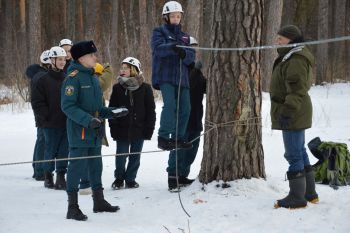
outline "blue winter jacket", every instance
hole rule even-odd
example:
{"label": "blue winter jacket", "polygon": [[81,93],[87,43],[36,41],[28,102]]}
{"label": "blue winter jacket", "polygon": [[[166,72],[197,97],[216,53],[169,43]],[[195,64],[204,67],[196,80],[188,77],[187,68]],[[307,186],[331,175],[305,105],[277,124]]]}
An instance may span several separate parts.
{"label": "blue winter jacket", "polygon": [[63,83],[61,91],[61,105],[62,111],[67,115],[67,130],[69,145],[71,147],[96,147],[101,146],[101,139],[96,137],[94,129],[88,128],[91,118],[98,116],[101,118],[112,118],[113,114],[109,108],[103,107],[102,100],[102,93],[99,82],[92,69],[87,68],[75,61],[73,61],[68,68],[68,75]]}
{"label": "blue winter jacket", "polygon": [[184,87],[189,88],[188,69],[189,65],[194,62],[195,58],[195,51],[189,48],[185,48],[186,55],[182,62],[181,70],[182,76],[180,84],[180,56],[172,49],[176,45],[182,45],[189,46],[189,42],[190,40],[188,35],[181,31],[181,25],[164,24],[160,27],[154,29],[151,41],[152,53],[152,85],[155,89],[159,90],[161,84],[165,83],[169,83],[176,86],[180,86]]}

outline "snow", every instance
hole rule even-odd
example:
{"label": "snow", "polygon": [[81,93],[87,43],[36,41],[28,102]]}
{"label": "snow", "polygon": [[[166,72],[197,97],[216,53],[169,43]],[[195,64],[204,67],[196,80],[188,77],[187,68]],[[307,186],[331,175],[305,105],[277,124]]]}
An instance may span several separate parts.
{"label": "snow", "polygon": [[[113,181],[114,157],[104,157],[103,183],[105,188],[105,197],[110,203],[121,206],[121,210],[116,213],[100,213],[96,214],[92,212],[92,201],[90,196],[79,196],[80,209],[90,218],[85,222],[81,222],[65,219],[67,208],[67,197],[65,192],[45,189],[42,183],[31,178],[32,174],[31,164],[0,166],[0,233],[78,232],[91,233],[102,232],[106,233],[163,232],[208,232],[212,233],[241,232],[249,233],[254,232],[318,232],[332,232],[341,233],[350,232],[350,187],[342,187],[336,191],[325,185],[316,185],[321,200],[319,204],[309,204],[307,208],[297,210],[273,209],[274,200],[284,197],[288,191],[288,184],[285,180],[286,162],[283,156],[283,148],[281,131],[271,131],[269,112],[270,105],[268,93],[263,93],[263,141],[267,179],[236,180],[230,183],[231,187],[227,189],[218,188],[214,182],[204,187],[204,192],[198,180],[180,193],[184,207],[191,217],[187,217],[181,208],[178,194],[167,192],[167,153],[143,154],[137,180],[141,184],[139,189],[113,191],[110,186]],[[350,123],[349,119],[350,109],[350,84],[336,84],[332,85],[313,87],[310,92],[314,107],[313,128],[306,131],[306,142],[319,135],[322,140],[343,142],[350,145]],[[9,105],[0,107],[0,156],[0,163],[23,161],[31,161],[36,132],[32,111],[28,105],[18,108]],[[201,148],[191,171],[190,177],[195,178],[199,173],[202,152]],[[144,151],[156,150],[157,138],[156,131],[151,141],[145,142]],[[115,154],[115,144],[110,138],[111,146],[103,149],[103,154]],[[161,105],[160,101],[157,105],[158,125]],[[315,158],[309,153],[311,161],[315,163]]]}

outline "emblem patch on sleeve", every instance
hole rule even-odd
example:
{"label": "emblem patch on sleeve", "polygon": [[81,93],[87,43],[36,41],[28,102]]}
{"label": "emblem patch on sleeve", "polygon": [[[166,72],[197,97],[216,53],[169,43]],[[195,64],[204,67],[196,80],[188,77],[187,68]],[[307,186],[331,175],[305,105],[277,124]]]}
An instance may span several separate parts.
{"label": "emblem patch on sleeve", "polygon": [[74,87],[70,85],[69,85],[65,87],[65,95],[68,96],[72,96],[74,93]]}

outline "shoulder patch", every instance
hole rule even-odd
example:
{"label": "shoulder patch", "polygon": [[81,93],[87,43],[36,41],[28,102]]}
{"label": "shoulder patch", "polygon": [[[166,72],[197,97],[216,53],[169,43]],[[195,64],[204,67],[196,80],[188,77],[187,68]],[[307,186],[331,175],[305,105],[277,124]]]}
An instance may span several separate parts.
{"label": "shoulder patch", "polygon": [[70,85],[69,85],[65,87],[65,95],[68,96],[72,96],[74,93],[74,87]]}
{"label": "shoulder patch", "polygon": [[67,76],[71,77],[75,77],[79,71],[78,70],[74,70]]}

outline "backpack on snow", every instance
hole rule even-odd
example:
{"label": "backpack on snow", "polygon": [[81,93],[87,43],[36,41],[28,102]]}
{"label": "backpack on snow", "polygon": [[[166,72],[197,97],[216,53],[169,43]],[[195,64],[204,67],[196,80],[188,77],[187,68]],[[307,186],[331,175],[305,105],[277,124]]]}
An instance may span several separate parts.
{"label": "backpack on snow", "polygon": [[321,142],[320,138],[316,137],[309,142],[308,146],[313,155],[318,159],[317,163],[313,165],[315,174],[315,181],[324,184],[328,184],[335,189],[339,186],[347,185],[350,184],[350,154],[346,143],[326,142]]}

